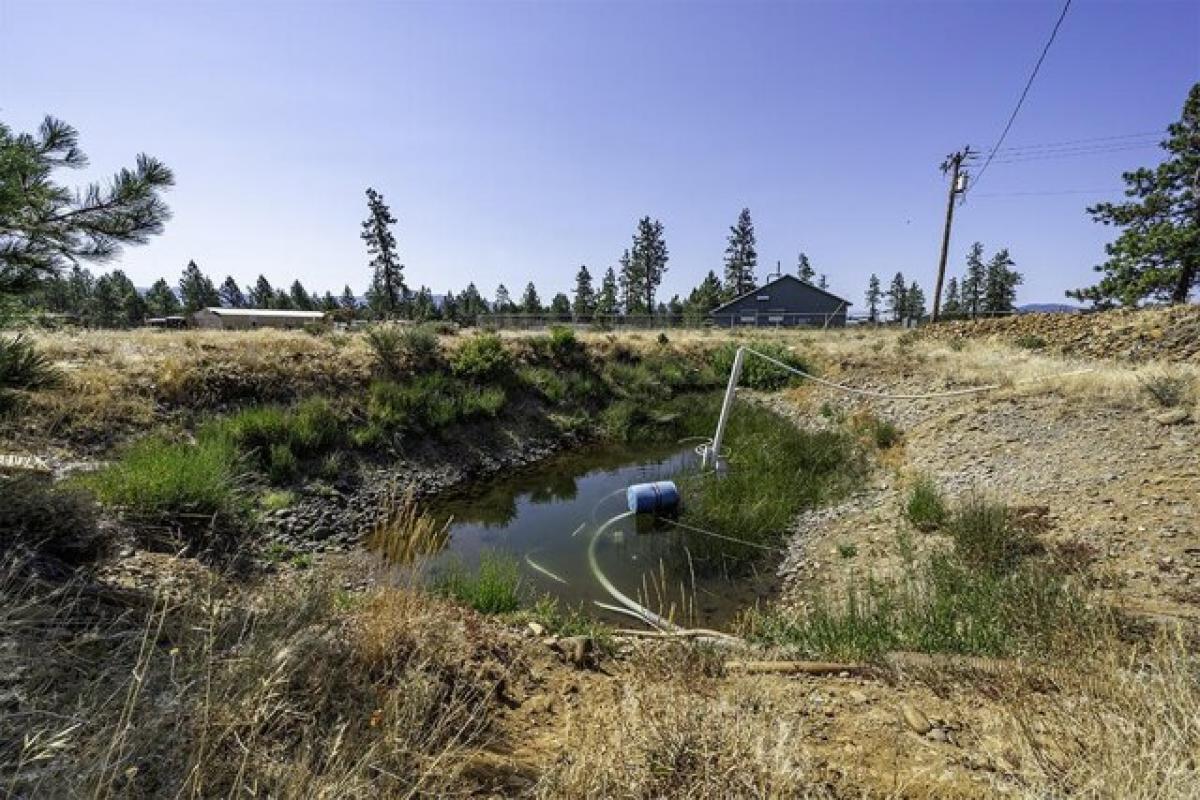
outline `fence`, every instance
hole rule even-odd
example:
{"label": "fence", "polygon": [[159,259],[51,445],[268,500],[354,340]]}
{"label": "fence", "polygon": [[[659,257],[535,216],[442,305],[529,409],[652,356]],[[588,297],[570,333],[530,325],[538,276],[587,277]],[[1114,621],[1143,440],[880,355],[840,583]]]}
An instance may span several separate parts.
{"label": "fence", "polygon": [[869,324],[874,325],[887,324],[882,320],[871,320],[866,315],[750,312],[726,315],[659,314],[623,315],[591,315],[506,313],[479,315],[477,325],[499,329],[516,330],[540,329],[558,325],[605,330],[616,329],[687,329],[745,327],[768,328],[793,328],[798,327],[818,329]]}

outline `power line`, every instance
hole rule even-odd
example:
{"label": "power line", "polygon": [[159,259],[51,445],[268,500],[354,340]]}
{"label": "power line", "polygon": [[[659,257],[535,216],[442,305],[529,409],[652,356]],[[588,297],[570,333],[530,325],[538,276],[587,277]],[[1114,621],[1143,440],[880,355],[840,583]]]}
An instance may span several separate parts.
{"label": "power line", "polygon": [[1000,154],[1019,151],[1052,149],[1071,148],[1078,146],[1090,146],[1111,142],[1115,143],[1121,140],[1143,139],[1152,138],[1156,139],[1164,134],[1160,131],[1150,131],[1146,132],[1068,140],[1055,142],[1013,146],[986,152],[996,152]]}
{"label": "power line", "polygon": [[[991,153],[993,154],[1000,148],[1009,132],[1026,98],[1031,87],[1068,11],[1072,0],[1066,0],[1062,10],[1041,53],[1009,118],[999,138],[993,147]],[[981,179],[992,159],[991,154],[975,178],[976,187]]]}
{"label": "power line", "polygon": [[1001,156],[990,162],[996,164],[1010,164],[1037,161],[1057,160],[1065,158],[1073,158],[1092,155],[1099,155],[1157,148],[1157,144],[1148,143],[1136,145],[1104,148],[1081,149],[1072,151],[1052,152],[1041,154],[1033,154],[1008,157]]}
{"label": "power line", "polygon": [[1069,195],[1096,195],[1111,194],[1120,191],[1119,189],[1081,189],[1079,190],[1060,190],[1001,192],[972,195],[976,198],[994,198]]}

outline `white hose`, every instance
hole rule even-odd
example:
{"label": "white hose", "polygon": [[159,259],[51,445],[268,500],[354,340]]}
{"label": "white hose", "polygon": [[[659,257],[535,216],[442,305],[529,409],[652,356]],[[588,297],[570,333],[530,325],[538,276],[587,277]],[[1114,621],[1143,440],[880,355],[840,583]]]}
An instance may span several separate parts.
{"label": "white hose", "polygon": [[566,585],[568,582],[548,569],[534,562],[531,557],[527,554],[525,558],[526,563],[533,569],[559,583]]}
{"label": "white hose", "polygon": [[610,582],[600,569],[596,555],[596,545],[601,534],[610,526],[617,521],[631,516],[634,512],[626,512],[609,520],[602,526],[593,535],[589,543],[588,554],[589,565],[598,582],[616,601],[639,617],[644,622],[654,627],[667,630],[677,630],[678,626],[665,618],[653,612],[622,593],[617,587]]}

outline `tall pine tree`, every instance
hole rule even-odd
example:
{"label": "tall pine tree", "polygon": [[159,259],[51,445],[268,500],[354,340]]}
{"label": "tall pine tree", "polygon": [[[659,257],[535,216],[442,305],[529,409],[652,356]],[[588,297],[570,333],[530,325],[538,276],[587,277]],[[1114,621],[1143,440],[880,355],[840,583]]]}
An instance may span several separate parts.
{"label": "tall pine tree", "polygon": [[894,321],[898,322],[902,320],[908,308],[907,298],[908,288],[902,272],[897,272],[892,281],[886,293],[887,309]]}
{"label": "tall pine tree", "polygon": [[803,281],[807,283],[813,283],[815,275],[815,270],[811,264],[809,258],[804,252],[800,252],[798,257],[797,272],[797,276]]}
{"label": "tall pine tree", "polygon": [[865,297],[869,320],[872,322],[878,321],[879,305],[882,295],[880,280],[876,274],[872,273],[870,277]]}
{"label": "tall pine tree", "polygon": [[539,296],[533,282],[530,281],[523,292],[521,304],[521,312],[528,314],[540,314],[543,310]]}
{"label": "tall pine tree", "polygon": [[586,266],[581,265],[577,274],[572,309],[576,317],[587,317],[594,313],[596,303],[595,292],[593,288],[591,275]]}
{"label": "tall pine tree", "polygon": [[982,310],[990,315],[1009,314],[1015,312],[1016,287],[1023,282],[1023,277],[1013,268],[1015,264],[1007,249],[1001,249],[988,261],[985,272]]}
{"label": "tall pine tree", "polygon": [[1155,169],[1142,168],[1124,174],[1126,202],[1101,203],[1087,209],[1093,220],[1122,229],[1118,238],[1106,246],[1108,260],[1094,269],[1103,276],[1096,285],[1067,292],[1068,296],[1103,307],[1117,303],[1132,306],[1146,299],[1165,300],[1174,304],[1185,303],[1200,284],[1200,82],[1190,88],[1179,121],[1168,126],[1167,137],[1161,144],[1167,156]]}
{"label": "tall pine tree", "polygon": [[618,286],[615,270],[610,266],[606,271],[602,281],[600,290],[597,296],[595,312],[597,316],[605,317],[617,314],[619,301]]}
{"label": "tall pine tree", "polygon": [[977,317],[983,309],[983,300],[986,283],[986,267],[983,260],[983,244],[976,241],[971,247],[968,253],[966,263],[966,272],[961,285],[963,313],[973,318]]}
{"label": "tall pine tree", "polygon": [[220,306],[220,297],[213,283],[200,269],[194,261],[189,261],[182,274],[179,285],[184,314],[191,314],[203,308],[216,306]]}
{"label": "tall pine tree", "polygon": [[960,291],[957,278],[951,276],[948,280],[945,287],[941,307],[941,315],[947,319],[953,319],[962,315],[962,308],[960,298]]}
{"label": "tall pine tree", "polygon": [[630,290],[632,296],[637,298],[641,313],[651,313],[655,308],[655,294],[666,272],[669,255],[664,236],[664,228],[661,222],[647,216],[639,220],[629,257]]}
{"label": "tall pine tree", "polygon": [[735,225],[731,226],[724,257],[725,298],[730,299],[752,290],[755,286],[755,272],[757,264],[756,235],[749,208],[742,208]]}
{"label": "tall pine tree", "polygon": [[369,217],[362,223],[361,238],[365,241],[371,258],[370,265],[373,270],[372,291],[376,308],[384,316],[392,316],[397,312],[407,292],[403,279],[403,266],[398,260],[396,239],[390,226],[397,222],[381,195],[372,188],[367,188],[366,193],[368,200]]}
{"label": "tall pine tree", "polygon": [[145,298],[148,313],[153,316],[160,317],[175,316],[180,313],[181,307],[177,296],[172,288],[165,278],[159,278],[149,289]]}
{"label": "tall pine tree", "polygon": [[232,308],[244,308],[246,305],[246,298],[236,280],[231,276],[227,276],[218,291],[221,306]]}

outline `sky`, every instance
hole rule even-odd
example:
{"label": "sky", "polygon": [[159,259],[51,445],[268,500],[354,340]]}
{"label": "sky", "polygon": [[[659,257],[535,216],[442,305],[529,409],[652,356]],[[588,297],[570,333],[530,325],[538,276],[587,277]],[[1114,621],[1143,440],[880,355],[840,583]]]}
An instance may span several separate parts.
{"label": "sky", "polygon": [[[1060,0],[892,2],[145,2],[0,0],[0,118],[16,130],[33,130],[46,113],[75,125],[92,166],[60,177],[74,184],[107,177],[145,151],[173,168],[178,184],[166,196],[174,214],[163,235],[112,262],[142,287],[165,275],[173,283],[190,258],[218,282],[230,274],[246,285],[262,273],[277,286],[299,278],[309,290],[366,289],[371,275],[360,230],[367,186],[382,192],[393,212],[407,284],[456,291],[472,280],[488,298],[502,281],[515,296],[532,279],[543,298],[571,289],[581,263],[597,275],[618,259],[643,214],[662,220],[671,257],[659,296],[684,295],[712,268],[720,274],[726,237],[741,208],[750,207],[757,230],[760,279],[779,261],[787,272],[803,250],[834,291],[860,306],[869,274],[903,274],[932,290],[948,188],[939,166],[948,152],[993,147],[1061,10]],[[1200,2],[1075,0],[1004,146],[1021,147],[1159,132],[1178,117],[1187,91],[1200,77]],[[977,239],[990,252],[1007,246],[1025,278],[1019,302],[1059,302],[1064,290],[1088,284],[1114,231],[1089,220],[1087,204],[1120,197],[1121,171],[1161,160],[1154,146],[1100,152],[1022,151],[1056,157],[993,163],[956,213],[948,274],[961,273],[966,249]]]}

